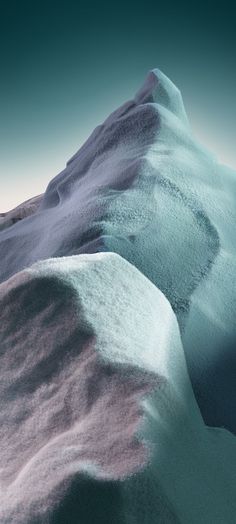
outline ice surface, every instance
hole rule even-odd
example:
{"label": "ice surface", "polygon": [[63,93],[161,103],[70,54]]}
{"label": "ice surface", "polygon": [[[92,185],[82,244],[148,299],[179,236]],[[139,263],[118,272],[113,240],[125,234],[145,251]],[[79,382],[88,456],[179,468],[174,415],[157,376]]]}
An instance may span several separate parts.
{"label": "ice surface", "polygon": [[236,494],[235,435],[236,431],[235,402],[236,360],[235,356],[236,272],[236,174],[221,164],[198,143],[191,132],[179,90],[157,69],[151,71],[136,96],[112,113],[92,134],[82,147],[70,160],[64,170],[51,181],[44,195],[37,197],[0,216],[1,339],[2,409],[2,454],[0,474],[2,486],[2,523],[60,523],[147,524],[179,522],[187,523],[234,523]]}
{"label": "ice surface", "polygon": [[[1,340],[1,419],[0,480],[1,484],[0,523],[63,522],[96,523],[96,502],[90,501],[92,514],[80,504],[80,482],[87,485],[88,493],[97,486],[104,508],[103,522],[133,522],[138,523],[169,522],[214,523],[231,522],[236,510],[236,486],[234,481],[236,464],[236,440],[226,430],[209,430],[204,424],[194,397],[188,375],[177,321],[169,302],[161,292],[133,266],[116,254],[102,253],[47,260],[19,273],[0,286],[1,312],[0,334]],[[78,494],[76,508],[69,504],[65,521],[63,499],[76,479]],[[113,490],[114,501],[111,517],[105,517],[109,485]]]}

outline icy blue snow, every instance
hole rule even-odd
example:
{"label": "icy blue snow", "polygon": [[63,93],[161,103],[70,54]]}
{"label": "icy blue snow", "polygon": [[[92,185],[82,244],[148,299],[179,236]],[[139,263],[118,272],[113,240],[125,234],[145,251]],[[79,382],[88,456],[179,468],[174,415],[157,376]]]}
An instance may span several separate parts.
{"label": "icy blue snow", "polygon": [[1,415],[0,519],[2,523],[101,524],[214,524],[233,524],[236,520],[236,385],[235,329],[236,249],[236,174],[221,164],[197,142],[190,129],[179,90],[157,69],[151,71],[136,96],[115,111],[97,128],[60,174],[51,181],[45,193],[0,216],[0,276]]}

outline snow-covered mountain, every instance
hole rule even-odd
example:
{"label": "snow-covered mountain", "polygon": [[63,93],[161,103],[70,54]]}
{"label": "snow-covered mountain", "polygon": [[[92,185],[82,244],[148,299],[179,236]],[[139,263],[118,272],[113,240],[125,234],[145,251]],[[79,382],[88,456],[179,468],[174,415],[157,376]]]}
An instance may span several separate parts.
{"label": "snow-covered mountain", "polygon": [[50,182],[45,193],[0,216],[0,316],[1,406],[0,519],[1,523],[102,524],[234,523],[236,511],[236,386],[236,330],[235,325],[236,303],[236,173],[222,165],[197,142],[190,129],[180,92],[165,75],[156,69],[150,72],[136,96],[115,111],[95,130],[82,147],[69,161],[65,169]]}

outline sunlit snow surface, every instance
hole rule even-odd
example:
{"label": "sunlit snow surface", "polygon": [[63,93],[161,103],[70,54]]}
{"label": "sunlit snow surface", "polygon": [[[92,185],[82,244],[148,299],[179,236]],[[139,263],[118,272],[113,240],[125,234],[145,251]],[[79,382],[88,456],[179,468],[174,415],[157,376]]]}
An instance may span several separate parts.
{"label": "sunlit snow surface", "polygon": [[191,133],[179,91],[159,70],[153,70],[134,99],[124,104],[95,129],[90,138],[68,163],[64,171],[51,181],[45,193],[0,216],[0,371],[1,375],[0,522],[22,524],[97,524],[234,523],[236,519],[236,385],[235,330],[236,290],[236,174],[222,165],[197,143]]}

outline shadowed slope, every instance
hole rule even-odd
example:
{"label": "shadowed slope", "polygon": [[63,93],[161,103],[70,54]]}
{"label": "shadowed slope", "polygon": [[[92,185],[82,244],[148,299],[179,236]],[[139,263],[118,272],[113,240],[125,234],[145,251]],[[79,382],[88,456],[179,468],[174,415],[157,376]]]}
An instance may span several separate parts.
{"label": "shadowed slope", "polygon": [[[188,375],[176,318],[165,296],[134,267],[116,254],[106,253],[51,259],[38,263],[23,272],[19,273],[0,286],[0,347],[1,393],[0,456],[0,517],[1,523],[28,524],[35,522],[42,524],[67,521],[82,524],[93,524],[96,515],[101,519],[105,514],[102,508],[107,506],[107,524],[178,523],[209,524],[209,522],[231,524],[231,518],[235,511],[235,485],[233,481],[236,463],[236,446],[234,437],[224,431],[213,432],[205,427],[194,397]],[[113,496],[115,521],[110,510],[109,493]],[[86,504],[86,494],[94,497],[89,508]],[[66,511],[72,511],[72,520]]]}
{"label": "shadowed slope", "polygon": [[[105,318],[99,310],[99,301],[104,299],[97,295],[95,273],[99,262],[74,258],[72,265],[64,259],[56,270],[50,263],[19,273],[0,286],[1,316],[0,330],[1,392],[1,422],[0,426],[1,456],[1,522],[30,522],[33,517],[40,518],[40,522],[45,522],[69,485],[75,474],[89,472],[102,479],[120,479],[143,467],[148,457],[147,448],[135,435],[142,416],[140,400],[143,396],[159,386],[159,378],[154,373],[131,366],[131,361],[124,367],[119,367],[110,359],[106,361],[99,357],[99,336],[80,302],[80,287],[83,281],[82,299],[87,294],[86,281],[89,266],[83,276],[83,265],[91,265],[91,278],[97,303],[93,304],[100,322],[104,323]],[[106,328],[101,326],[101,334]]]}

